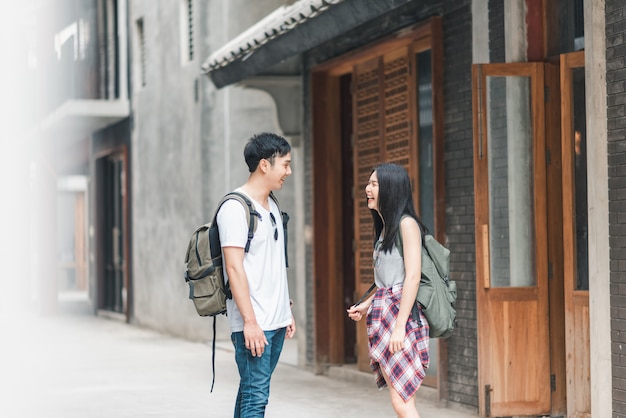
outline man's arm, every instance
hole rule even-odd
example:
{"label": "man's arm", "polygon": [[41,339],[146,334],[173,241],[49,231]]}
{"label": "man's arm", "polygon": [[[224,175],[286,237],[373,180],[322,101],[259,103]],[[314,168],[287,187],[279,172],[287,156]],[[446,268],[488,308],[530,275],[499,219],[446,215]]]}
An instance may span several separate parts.
{"label": "man's arm", "polygon": [[244,337],[246,348],[250,350],[253,356],[261,356],[268,342],[263,331],[258,324],[256,318],[251,301],[247,277],[243,266],[244,254],[244,249],[239,247],[223,247],[224,259],[224,263],[233,297],[241,315],[244,323]]}

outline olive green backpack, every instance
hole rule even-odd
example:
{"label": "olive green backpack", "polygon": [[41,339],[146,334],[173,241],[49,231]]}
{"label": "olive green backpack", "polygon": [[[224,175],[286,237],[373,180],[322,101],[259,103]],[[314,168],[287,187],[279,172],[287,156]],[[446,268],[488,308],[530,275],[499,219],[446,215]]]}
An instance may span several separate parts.
{"label": "olive green backpack", "polygon": [[[219,210],[226,201],[231,199],[239,201],[245,209],[248,222],[248,236],[244,251],[248,253],[257,225],[257,219],[260,215],[249,198],[240,192],[230,192],[223,197],[218,205],[211,222],[205,224],[197,228],[193,233],[189,241],[185,257],[185,267],[184,278],[189,287],[189,297],[192,301],[198,314],[204,317],[213,317],[213,382],[211,388],[212,393],[215,379],[214,373],[216,333],[216,316],[226,313],[226,300],[232,298],[229,285],[225,281],[224,277],[222,253],[218,226],[216,220]],[[286,213],[281,211],[275,196],[270,192],[270,197],[274,200],[280,211],[284,229],[285,259],[288,267],[287,252],[287,224],[289,217]]]}

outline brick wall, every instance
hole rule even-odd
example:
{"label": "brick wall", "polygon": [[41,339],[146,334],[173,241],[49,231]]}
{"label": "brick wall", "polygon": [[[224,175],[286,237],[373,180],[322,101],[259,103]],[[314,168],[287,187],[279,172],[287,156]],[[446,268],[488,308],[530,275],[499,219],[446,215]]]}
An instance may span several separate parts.
{"label": "brick wall", "polygon": [[626,104],[626,44],[624,40],[626,33],[626,0],[605,0],[606,23],[607,97],[609,191],[610,272],[612,357],[613,417],[626,417]]}
{"label": "brick wall", "polygon": [[449,400],[474,407],[478,406],[477,334],[476,321],[475,266],[474,195],[471,60],[472,42],[471,13],[470,1],[447,0],[444,7],[446,11],[443,21],[444,29],[444,92],[445,108],[444,112],[445,150],[446,232],[447,244],[451,251],[451,278],[458,283],[457,313],[458,327],[453,336],[448,339],[448,374]]}
{"label": "brick wall", "polygon": [[505,62],[505,46],[504,23],[504,3],[499,0],[489,0],[489,48],[490,62],[494,63]]}

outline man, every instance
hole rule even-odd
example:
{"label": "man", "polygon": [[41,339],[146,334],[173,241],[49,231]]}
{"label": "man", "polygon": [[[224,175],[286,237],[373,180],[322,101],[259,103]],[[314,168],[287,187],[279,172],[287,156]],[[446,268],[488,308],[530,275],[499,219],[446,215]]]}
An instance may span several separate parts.
{"label": "man", "polygon": [[235,418],[263,417],[269,396],[270,380],[279,358],[285,338],[292,338],[296,330],[294,318],[291,312],[287,279],[283,228],[280,211],[276,203],[270,195],[272,191],[281,189],[286,179],[291,173],[291,147],[283,137],[269,133],[262,133],[252,137],[244,148],[244,155],[250,174],[246,184],[235,190],[248,196],[258,214],[257,227],[248,252],[244,252],[248,233],[248,224],[244,208],[239,201],[231,200],[224,203],[217,217],[226,275],[234,299],[227,300],[227,310],[240,378],[240,384],[235,407]]}

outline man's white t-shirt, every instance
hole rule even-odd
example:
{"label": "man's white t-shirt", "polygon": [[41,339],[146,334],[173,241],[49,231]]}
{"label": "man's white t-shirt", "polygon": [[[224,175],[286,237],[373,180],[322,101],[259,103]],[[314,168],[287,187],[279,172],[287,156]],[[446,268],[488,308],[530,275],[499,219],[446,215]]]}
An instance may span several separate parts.
{"label": "man's white t-shirt", "polygon": [[[252,202],[256,210],[261,216],[257,220],[257,227],[248,252],[244,254],[243,266],[247,276],[251,301],[257,322],[262,330],[267,331],[275,330],[290,325],[292,318],[289,302],[289,296],[284,249],[284,235],[282,221],[278,207],[272,198],[268,198],[271,211],[276,221],[274,226],[270,218],[270,213],[261,205],[240,189],[235,191],[245,194]],[[229,200],[224,203],[219,211],[217,218],[221,244],[222,247],[236,247],[245,248],[248,234],[248,224],[245,210],[242,204],[235,200]],[[227,299],[227,314],[232,332],[238,332],[243,331],[243,320],[234,299]],[[224,271],[225,279],[229,280],[225,267]],[[277,239],[275,239],[275,227],[277,231]]]}

